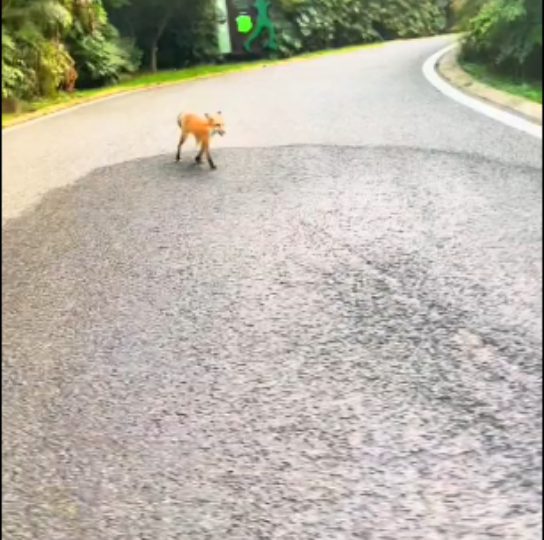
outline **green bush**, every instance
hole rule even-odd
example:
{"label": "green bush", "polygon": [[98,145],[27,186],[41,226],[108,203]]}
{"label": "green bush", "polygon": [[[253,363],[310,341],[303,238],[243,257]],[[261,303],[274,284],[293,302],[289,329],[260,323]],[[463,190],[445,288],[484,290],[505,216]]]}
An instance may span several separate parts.
{"label": "green bush", "polygon": [[108,17],[101,0],[83,2],[71,0],[10,0],[2,3],[2,101],[32,100],[53,95],[80,71],[78,82],[85,84],[102,84],[115,81],[124,73],[134,71],[138,66],[138,57],[130,43],[120,38],[116,30],[108,24]]}
{"label": "green bush", "polygon": [[17,53],[17,49],[16,42],[6,28],[2,28],[2,97],[3,101],[16,99],[18,92],[25,83],[27,73],[24,64]]}
{"label": "green bush", "polygon": [[133,73],[137,70],[140,64],[141,54],[135,47],[132,41],[120,37],[118,32],[113,26],[106,24],[100,31],[85,35],[78,35],[70,38],[70,51],[76,63],[78,74],[78,86],[82,88],[101,86],[118,82],[123,75]]}
{"label": "green bush", "polygon": [[542,79],[542,0],[491,0],[484,4],[480,11],[470,22],[468,28],[468,34],[464,42],[462,54],[464,60],[483,63],[493,70],[521,78],[535,78]]}

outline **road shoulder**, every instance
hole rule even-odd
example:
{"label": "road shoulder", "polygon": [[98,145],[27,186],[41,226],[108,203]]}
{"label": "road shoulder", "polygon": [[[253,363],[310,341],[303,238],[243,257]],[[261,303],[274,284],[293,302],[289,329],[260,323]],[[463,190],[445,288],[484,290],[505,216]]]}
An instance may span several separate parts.
{"label": "road shoulder", "polygon": [[477,80],[460,67],[458,62],[459,46],[453,48],[441,57],[437,64],[437,70],[440,76],[457,89],[478,99],[489,103],[501,109],[518,115],[532,122],[542,125],[543,113],[542,105],[488,86]]}

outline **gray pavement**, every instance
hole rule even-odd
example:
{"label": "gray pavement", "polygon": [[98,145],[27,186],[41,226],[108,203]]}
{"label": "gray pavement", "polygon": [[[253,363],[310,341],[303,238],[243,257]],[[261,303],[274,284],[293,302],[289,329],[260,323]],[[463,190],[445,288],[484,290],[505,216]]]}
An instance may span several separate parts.
{"label": "gray pavement", "polygon": [[[446,42],[442,37],[275,67],[120,97],[3,133],[3,517],[2,531],[6,540],[488,540],[535,540],[541,533],[542,462],[542,157],[539,142],[453,103],[430,87],[420,72],[423,61]],[[214,149],[217,172],[193,165],[190,145],[181,164],[174,163],[177,113],[182,110],[210,110],[223,109],[228,133]]]}

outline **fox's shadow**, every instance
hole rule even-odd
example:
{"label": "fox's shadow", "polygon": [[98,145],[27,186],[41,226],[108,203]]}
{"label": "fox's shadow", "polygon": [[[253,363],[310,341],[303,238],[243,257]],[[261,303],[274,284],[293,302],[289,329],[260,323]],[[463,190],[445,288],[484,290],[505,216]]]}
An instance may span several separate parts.
{"label": "fox's shadow", "polygon": [[163,166],[165,171],[172,173],[176,171],[185,175],[195,175],[199,177],[208,176],[208,175],[213,176],[213,174],[218,172],[221,168],[222,163],[216,163],[217,169],[211,169],[207,162],[203,159],[199,164],[196,160],[196,152],[192,153],[186,152],[179,161],[175,159],[175,155],[170,155],[161,156],[164,160]]}

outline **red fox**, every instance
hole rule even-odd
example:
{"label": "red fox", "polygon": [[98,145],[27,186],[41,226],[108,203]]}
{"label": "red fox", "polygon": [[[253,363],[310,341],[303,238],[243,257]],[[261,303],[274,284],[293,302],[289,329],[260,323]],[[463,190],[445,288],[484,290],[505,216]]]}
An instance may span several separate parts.
{"label": "red fox", "polygon": [[193,135],[200,148],[195,160],[199,165],[202,161],[202,155],[205,153],[209,165],[212,170],[217,168],[212,159],[210,152],[210,140],[213,135],[218,134],[221,136],[225,136],[225,126],[221,111],[213,115],[205,114],[205,119],[191,113],[183,113],[179,115],[177,121],[181,132],[176,155],[176,161],[180,161],[181,157],[181,148],[186,141],[189,135]]}

